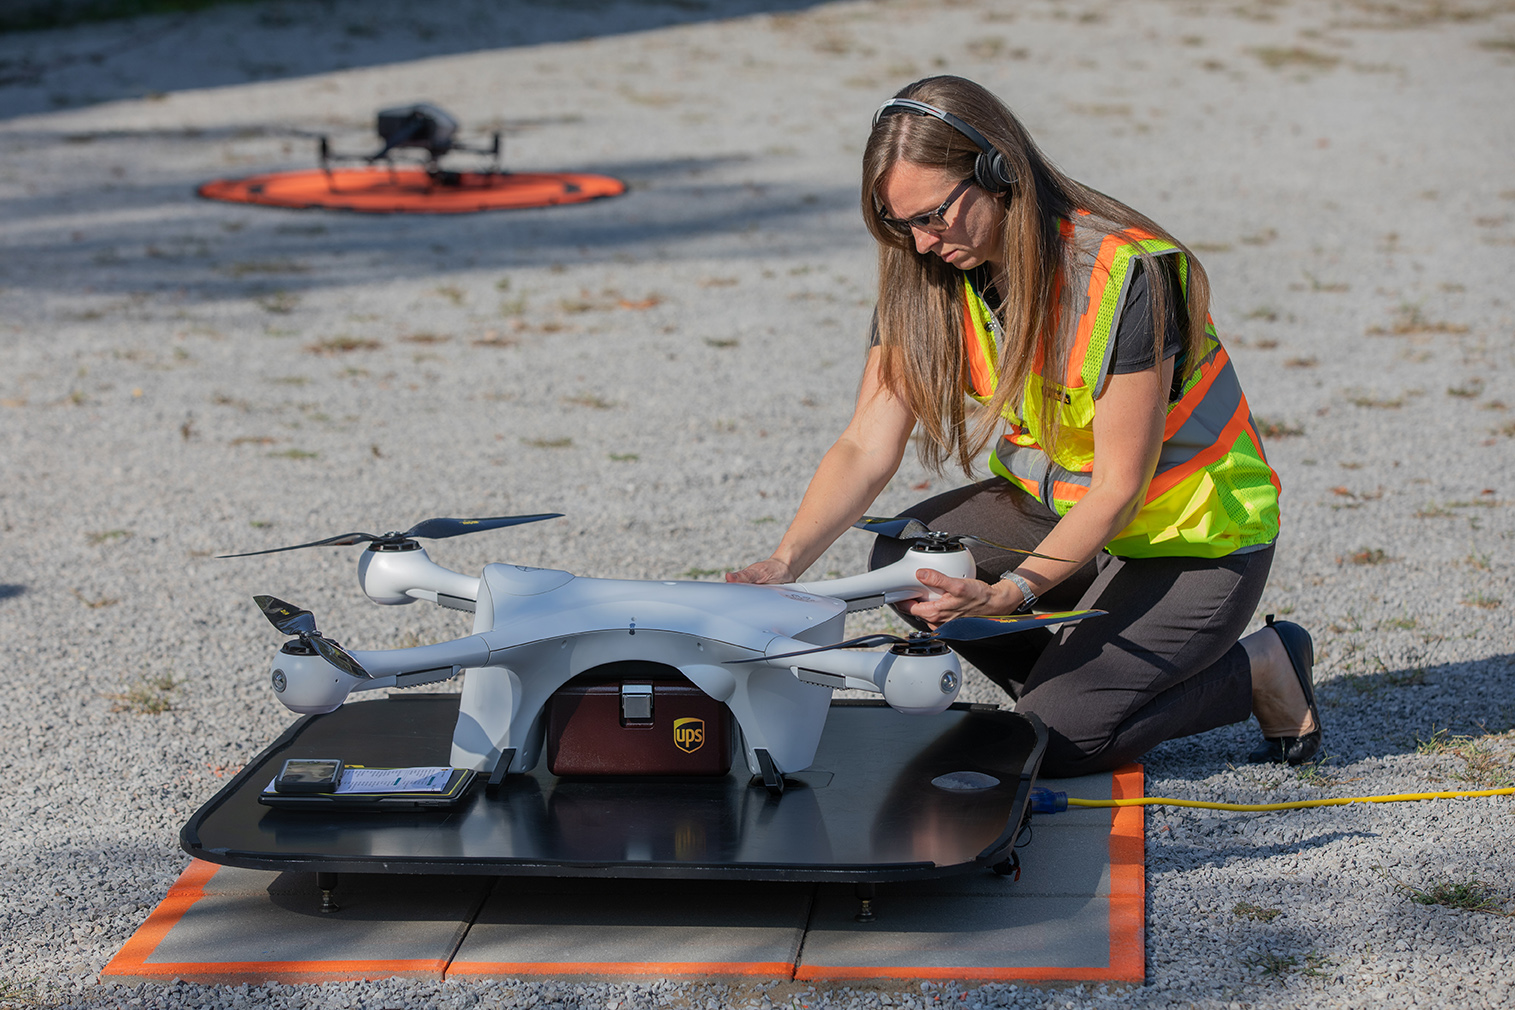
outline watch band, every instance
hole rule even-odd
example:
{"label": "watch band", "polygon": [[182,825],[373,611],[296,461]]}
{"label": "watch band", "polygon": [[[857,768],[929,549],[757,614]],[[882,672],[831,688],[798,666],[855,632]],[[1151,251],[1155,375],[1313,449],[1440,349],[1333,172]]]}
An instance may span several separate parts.
{"label": "watch band", "polygon": [[1015,613],[1022,613],[1029,612],[1038,599],[1038,595],[1031,583],[1026,579],[1013,571],[1007,571],[1001,574],[1001,580],[1010,581],[1020,589],[1023,595],[1023,601]]}

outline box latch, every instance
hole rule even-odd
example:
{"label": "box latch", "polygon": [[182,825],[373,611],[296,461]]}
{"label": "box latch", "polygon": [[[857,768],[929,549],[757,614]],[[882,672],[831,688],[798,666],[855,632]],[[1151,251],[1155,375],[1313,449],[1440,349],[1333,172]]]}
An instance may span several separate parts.
{"label": "box latch", "polygon": [[621,719],[623,725],[638,724],[651,724],[653,720],[653,686],[649,683],[622,683],[620,691]]}

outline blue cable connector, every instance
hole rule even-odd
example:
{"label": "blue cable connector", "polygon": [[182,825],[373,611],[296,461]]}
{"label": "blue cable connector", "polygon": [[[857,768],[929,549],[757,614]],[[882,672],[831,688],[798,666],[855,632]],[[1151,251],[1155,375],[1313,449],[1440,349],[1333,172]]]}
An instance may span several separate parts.
{"label": "blue cable connector", "polygon": [[1068,807],[1067,792],[1055,791],[1040,787],[1033,787],[1031,791],[1030,804],[1033,814],[1048,814],[1066,811]]}

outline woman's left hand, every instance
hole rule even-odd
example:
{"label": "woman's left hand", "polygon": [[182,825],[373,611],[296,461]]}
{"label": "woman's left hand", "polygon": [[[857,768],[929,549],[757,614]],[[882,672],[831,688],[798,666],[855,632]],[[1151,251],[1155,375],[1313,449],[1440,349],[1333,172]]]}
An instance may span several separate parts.
{"label": "woman's left hand", "polygon": [[[1003,583],[992,586],[980,580],[954,578],[931,569],[920,569],[915,573],[918,581],[941,595],[936,600],[917,600],[899,604],[910,615],[924,621],[934,628],[952,619],[968,616],[997,616],[1009,613],[1020,603],[1019,599],[1012,602],[998,598],[1003,594],[996,591]],[[1018,590],[1011,585],[1012,590],[1018,595]]]}

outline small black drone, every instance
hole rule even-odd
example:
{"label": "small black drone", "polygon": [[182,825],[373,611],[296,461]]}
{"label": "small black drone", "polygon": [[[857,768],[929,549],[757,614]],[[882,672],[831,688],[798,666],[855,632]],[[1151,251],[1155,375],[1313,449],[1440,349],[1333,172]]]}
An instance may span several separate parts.
{"label": "small black drone", "polygon": [[393,170],[395,152],[401,150],[418,150],[425,154],[424,169],[433,182],[444,185],[458,185],[461,180],[461,173],[442,169],[439,159],[448,154],[458,152],[486,155],[491,159],[487,174],[496,175],[503,173],[501,165],[502,141],[500,131],[492,132],[492,143],[487,147],[469,147],[454,140],[460,126],[455,118],[434,104],[422,102],[413,105],[380,110],[377,115],[376,130],[383,144],[377,152],[368,155],[340,154],[332,151],[327,135],[321,135],[318,142],[321,168],[329,177],[333,161],[363,162],[373,164],[382,160]]}

